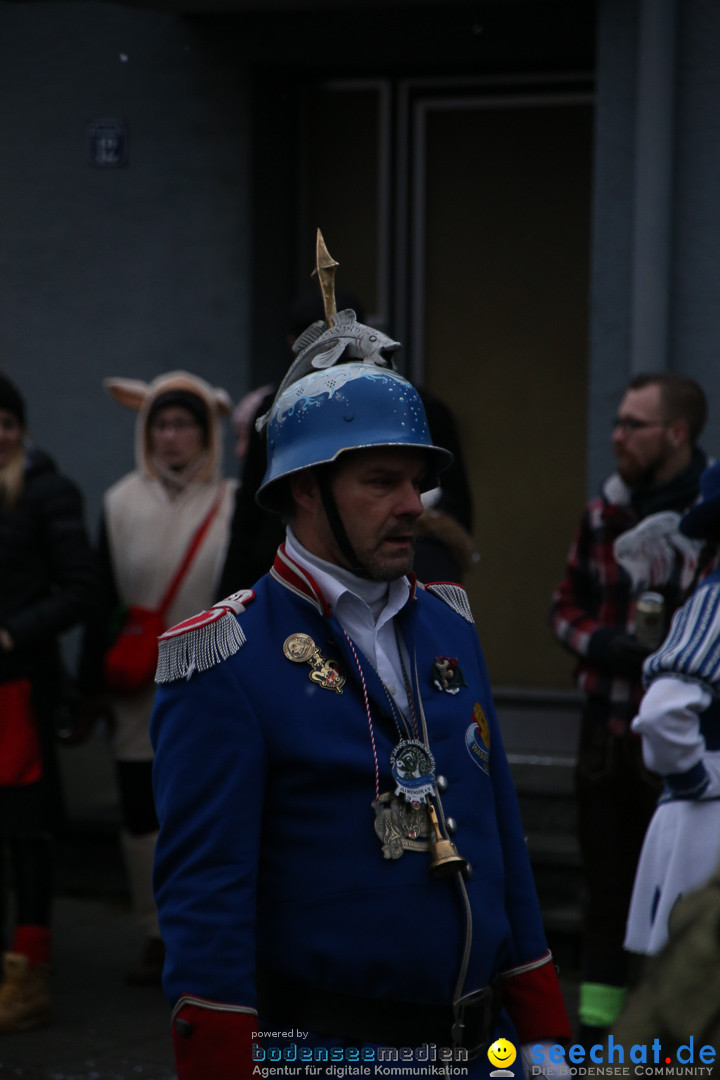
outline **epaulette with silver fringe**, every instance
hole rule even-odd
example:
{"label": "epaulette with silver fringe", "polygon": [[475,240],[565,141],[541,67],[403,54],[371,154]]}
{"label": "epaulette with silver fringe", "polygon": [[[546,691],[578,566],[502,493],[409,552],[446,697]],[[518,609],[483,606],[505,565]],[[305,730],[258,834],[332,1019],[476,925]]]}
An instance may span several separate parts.
{"label": "epaulette with silver fringe", "polygon": [[204,672],[235,654],[245,642],[246,638],[236,618],[255,597],[253,590],[241,590],[218,603],[209,609],[165,631],[158,639],[159,651],[155,682],[161,685],[183,679],[189,680],[195,672]]}
{"label": "epaulette with silver fringe", "polygon": [[444,602],[470,623],[475,624],[466,590],[457,584],[442,582],[427,584],[424,589],[436,596]]}

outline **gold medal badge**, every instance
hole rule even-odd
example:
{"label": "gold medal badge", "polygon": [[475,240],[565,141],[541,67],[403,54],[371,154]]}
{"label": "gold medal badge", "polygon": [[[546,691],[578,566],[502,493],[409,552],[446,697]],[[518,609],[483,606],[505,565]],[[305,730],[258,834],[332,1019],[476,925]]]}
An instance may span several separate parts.
{"label": "gold medal badge", "polygon": [[323,688],[333,690],[338,694],[342,694],[342,689],[346,681],[346,677],[337,661],[324,657],[311,637],[305,633],[297,632],[288,636],[283,645],[283,654],[290,660],[296,663],[308,663],[311,668],[309,679]]}

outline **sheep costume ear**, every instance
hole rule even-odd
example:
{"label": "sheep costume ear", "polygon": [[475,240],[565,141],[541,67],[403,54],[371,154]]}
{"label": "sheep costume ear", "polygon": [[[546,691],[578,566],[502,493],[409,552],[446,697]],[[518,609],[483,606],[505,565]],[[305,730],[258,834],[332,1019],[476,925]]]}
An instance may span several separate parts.
{"label": "sheep costume ear", "polygon": [[120,403],[139,412],[151,391],[150,385],[140,380],[120,378],[107,378],[102,381],[104,387],[112,397]]}
{"label": "sheep costume ear", "polygon": [[224,389],[212,386],[198,377],[182,371],[178,371],[161,375],[150,384],[140,380],[115,377],[103,379],[103,386],[114,399],[129,408],[140,411],[150,397],[154,397],[166,389],[183,388],[195,393],[206,401],[209,407],[214,408],[220,416],[228,416],[232,410],[232,400]]}
{"label": "sheep costume ear", "polygon": [[216,408],[219,414],[223,416],[227,416],[232,412],[233,406],[232,400],[226,391],[221,388],[213,387],[212,392],[214,397]]}

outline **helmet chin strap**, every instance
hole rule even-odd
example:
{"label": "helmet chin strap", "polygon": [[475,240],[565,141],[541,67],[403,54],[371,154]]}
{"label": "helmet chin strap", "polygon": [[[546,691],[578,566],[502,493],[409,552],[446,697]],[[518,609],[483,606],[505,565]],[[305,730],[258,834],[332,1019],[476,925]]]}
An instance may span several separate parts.
{"label": "helmet chin strap", "polygon": [[331,479],[332,467],[316,468],[315,473],[325,514],[332,533],[342,553],[348,562],[350,570],[359,577],[366,578],[370,577],[368,570],[360,561],[351,543],[340,515],[331,487]]}

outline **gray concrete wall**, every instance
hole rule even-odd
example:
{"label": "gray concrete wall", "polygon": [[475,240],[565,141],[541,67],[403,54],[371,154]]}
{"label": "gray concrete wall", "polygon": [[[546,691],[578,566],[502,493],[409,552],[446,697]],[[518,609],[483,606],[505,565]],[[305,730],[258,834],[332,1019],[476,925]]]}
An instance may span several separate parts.
{"label": "gray concrete wall", "polygon": [[[702,444],[711,455],[720,454],[720,306],[717,285],[720,275],[720,129],[717,122],[717,103],[720,92],[720,9],[714,0],[676,0],[672,185],[669,228],[670,254],[667,367],[698,379],[706,390],[710,404],[710,419]],[[588,490],[593,493],[613,465],[610,437],[610,422],[633,366],[633,321],[638,301],[632,278],[643,191],[636,192],[638,80],[640,48],[640,0],[600,0],[598,7],[597,100],[595,154],[594,227],[591,304]],[[646,121],[662,126],[663,116],[650,117]],[[643,317],[656,317],[651,309]]]}
{"label": "gray concrete wall", "polygon": [[[242,63],[209,33],[203,21],[102,3],[0,3],[0,368],[16,381],[27,398],[31,433],[86,493],[88,527],[95,533],[102,491],[132,465],[134,415],[111,400],[101,387],[103,377],[113,374],[145,379],[175,367],[196,371],[237,398],[249,388],[248,125]],[[83,747],[59,750],[69,814],[74,818],[108,819],[117,816],[114,777],[103,730]],[[127,164],[120,169],[89,166],[88,123],[107,117],[125,120],[129,135]],[[79,639],[74,632],[64,642],[71,661]],[[227,466],[235,472],[228,431]]]}
{"label": "gray concrete wall", "polygon": [[674,303],[671,325],[671,349],[677,368],[700,380],[711,395],[711,416],[706,443],[715,454],[720,453],[720,124],[718,116],[720,97],[720,5],[714,0],[677,0],[680,19],[678,30],[679,65],[677,79],[674,250],[672,287]]}
{"label": "gray concrete wall", "polygon": [[[113,402],[100,387],[108,374],[144,378],[178,367],[198,372],[237,399],[248,387],[248,195],[246,94],[239,57],[220,54],[198,20],[104,3],[0,3],[0,365],[27,396],[32,434],[86,492],[89,524],[95,530],[102,490],[132,465],[132,414]],[[125,120],[129,135],[127,164],[120,168],[92,168],[89,161],[88,123],[109,117]]]}
{"label": "gray concrete wall", "polygon": [[594,493],[602,479],[612,468],[610,424],[630,371],[634,135],[636,38],[637,20],[634,0],[600,0],[598,16],[592,259],[591,268],[589,402],[588,407],[588,491]]}

